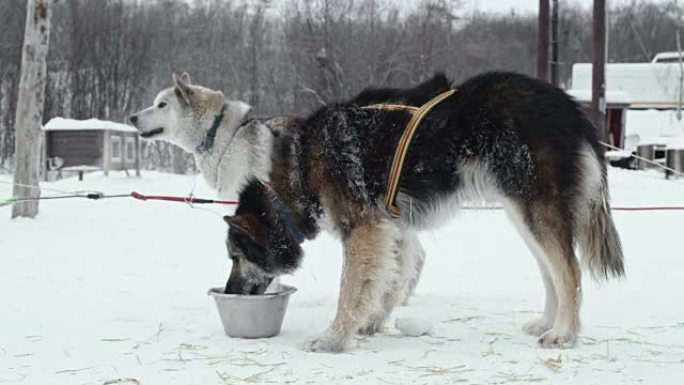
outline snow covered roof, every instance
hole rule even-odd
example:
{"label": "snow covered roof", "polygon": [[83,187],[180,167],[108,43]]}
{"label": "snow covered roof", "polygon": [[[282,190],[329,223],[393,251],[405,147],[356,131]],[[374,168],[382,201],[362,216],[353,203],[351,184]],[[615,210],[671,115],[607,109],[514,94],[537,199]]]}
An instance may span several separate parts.
{"label": "snow covered roof", "polygon": [[672,52],[663,52],[656,54],[652,61],[652,63],[665,63],[678,62],[680,57],[680,53],[676,51]]}
{"label": "snow covered roof", "polygon": [[[676,108],[678,103],[681,71],[677,63],[608,63],[606,67],[606,88],[608,93],[616,91],[626,92],[631,100],[631,108],[650,108],[669,109]],[[588,63],[578,63],[573,66],[572,89],[579,90],[592,90],[592,65]]]}
{"label": "snow covered roof", "polygon": [[74,130],[107,130],[129,132],[137,132],[136,128],[129,125],[114,122],[95,119],[79,120],[56,117],[47,122],[43,127],[43,131]]}
{"label": "snow covered roof", "polygon": [[[629,93],[622,91],[610,91],[610,90],[606,92],[606,102],[609,104],[618,104],[627,106],[631,104]],[[565,91],[579,102],[591,102],[591,90],[583,89],[573,89]]]}

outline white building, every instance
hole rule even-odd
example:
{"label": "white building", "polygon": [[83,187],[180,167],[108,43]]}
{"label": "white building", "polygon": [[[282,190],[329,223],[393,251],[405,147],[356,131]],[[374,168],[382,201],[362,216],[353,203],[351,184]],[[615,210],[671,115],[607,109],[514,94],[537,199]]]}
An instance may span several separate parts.
{"label": "white building", "polygon": [[[659,144],[671,146],[684,144],[684,111],[679,119],[678,111],[681,107],[682,80],[684,82],[684,74],[678,62],[653,62],[651,63],[611,63],[606,65],[606,91],[607,117],[606,128],[609,140],[615,145],[632,151],[640,144]],[[588,63],[578,63],[573,66],[572,88],[567,92],[587,107],[591,97],[592,65]]]}

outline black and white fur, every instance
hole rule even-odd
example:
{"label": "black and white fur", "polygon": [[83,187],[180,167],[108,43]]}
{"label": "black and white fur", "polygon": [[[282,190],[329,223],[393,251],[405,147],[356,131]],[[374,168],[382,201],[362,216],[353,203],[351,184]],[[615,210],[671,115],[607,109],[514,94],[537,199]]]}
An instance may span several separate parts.
{"label": "black and white fur", "polygon": [[[452,86],[442,74],[410,90],[366,90],[353,101],[323,107],[306,119],[294,123],[285,134],[274,138],[274,160],[269,185],[253,179],[243,191],[237,215],[225,218],[231,225],[228,242],[239,264],[248,263],[249,271],[233,271],[227,285],[228,292],[259,293],[265,282],[275,276],[295,270],[302,256],[301,239],[292,235],[299,233],[311,240],[324,228],[339,236],[344,245],[345,257],[337,315],[327,331],[305,345],[311,351],[343,351],[355,332],[371,334],[377,331],[394,307],[405,299],[405,293],[420,271],[416,258],[406,257],[415,246],[406,242],[405,234],[432,227],[453,215],[463,203],[501,202],[539,264],[546,292],[546,302],[542,317],[527,324],[523,329],[537,336],[543,347],[565,347],[574,345],[580,325],[581,273],[574,249],[577,245],[585,264],[596,278],[624,275],[623,256],[619,238],[611,216],[604,155],[593,127],[575,102],[560,89],[529,77],[512,73],[488,73],[469,79],[457,87],[458,91],[429,112],[417,130],[407,154],[399,185],[397,204],[403,214],[397,220],[389,216],[384,206],[389,169],[396,146],[410,116],[407,112],[364,109],[361,105],[385,101],[419,106]],[[234,282],[250,282],[245,287]]]}
{"label": "black and white fur", "polygon": [[[130,121],[138,128],[141,137],[150,140],[161,140],[175,144],[194,156],[196,163],[208,185],[217,191],[217,195],[224,199],[234,200],[250,178],[256,178],[263,181],[268,181],[272,172],[272,164],[280,162],[278,154],[274,154],[274,138],[284,133],[292,124],[294,117],[282,116],[266,119],[248,119],[252,107],[243,102],[235,100],[227,100],[221,92],[191,83],[190,77],[186,72],[179,77],[173,75],[173,86],[160,92],[155,98],[153,105],[136,113],[130,117]],[[407,246],[400,251],[405,260],[413,260],[416,271],[415,276],[404,289],[403,302],[407,301],[417,282],[425,254],[415,232],[406,229],[401,234],[402,243]],[[219,115],[221,118],[211,150],[201,151],[202,145],[206,141],[208,133]],[[357,105],[370,104],[371,100],[357,100]],[[380,100],[376,91],[374,99]]]}

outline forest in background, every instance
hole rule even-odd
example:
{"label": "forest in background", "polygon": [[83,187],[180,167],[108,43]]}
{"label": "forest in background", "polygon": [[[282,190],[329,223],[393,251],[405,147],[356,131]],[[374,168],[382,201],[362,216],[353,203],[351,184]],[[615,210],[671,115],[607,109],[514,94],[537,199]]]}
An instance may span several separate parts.
{"label": "forest in background", "polygon": [[[189,71],[194,83],[222,90],[228,98],[244,100],[254,106],[256,115],[305,114],[319,105],[351,96],[367,86],[410,86],[441,70],[457,82],[487,70],[509,70],[533,75],[536,67],[536,14],[496,14],[474,13],[461,6],[458,0],[424,0],[408,11],[392,0],[293,0],[276,4],[266,0],[241,1],[221,0],[60,0],[55,3],[52,23],[44,120],[59,116],[77,119],[95,118],[122,122],[133,112],[150,104],[158,91],[171,85],[171,73]],[[645,62],[658,52],[676,50],[677,35],[684,23],[684,6],[673,0],[666,4],[635,0],[609,9],[609,62]],[[14,119],[27,0],[1,0],[0,5],[0,168],[11,169],[14,146]],[[560,80],[567,85],[574,63],[591,61],[591,12],[561,0],[559,31]],[[193,159],[171,144],[156,143],[143,146],[144,168],[183,173],[194,170]]]}

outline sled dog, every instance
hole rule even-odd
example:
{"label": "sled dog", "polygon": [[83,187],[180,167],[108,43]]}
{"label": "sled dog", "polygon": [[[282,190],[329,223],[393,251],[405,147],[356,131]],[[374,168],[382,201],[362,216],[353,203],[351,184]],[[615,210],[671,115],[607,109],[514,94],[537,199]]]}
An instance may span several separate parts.
{"label": "sled dog", "polygon": [[390,168],[397,145],[412,114],[402,109],[364,108],[368,104],[383,102],[401,105],[421,106],[453,86],[443,74],[411,89],[368,89],[349,102],[324,106],[305,119],[294,121],[283,134],[273,138],[273,163],[267,182],[254,178],[242,189],[236,215],[224,217],[229,226],[227,243],[233,263],[226,293],[261,294],[273,277],[294,272],[302,261],[302,241],[312,239],[324,229],[336,234],[344,245],[344,263],[336,317],[326,331],[306,344],[307,351],[343,351],[355,333],[372,334],[378,331],[394,307],[403,301],[411,282],[419,272],[414,245],[402,235],[435,226],[455,214],[463,203],[501,202],[538,263],[546,293],[543,315],[522,327],[537,338],[541,347],[571,347],[577,340],[581,294],[581,270],[575,251],[577,246],[584,264],[596,279],[624,276],[622,246],[611,215],[604,155],[594,126],[587,120],[576,102],[558,88],[523,75],[497,72],[479,75],[460,84],[453,93],[430,110],[417,128],[404,160],[394,204],[400,211],[399,217],[392,216],[385,205]]}
{"label": "sled dog", "polygon": [[160,92],[155,98],[153,105],[136,113],[129,117],[130,122],[139,130],[139,135],[144,139],[165,141],[176,145],[194,156],[197,165],[209,186],[217,191],[218,196],[227,199],[236,199],[240,189],[249,178],[255,177],[268,181],[271,165],[271,154],[273,130],[281,129],[288,118],[284,117],[269,119],[254,119],[250,117],[251,106],[243,102],[234,100],[226,100],[222,92],[192,84],[190,77],[186,72],[179,77],[173,74],[173,86]]}

